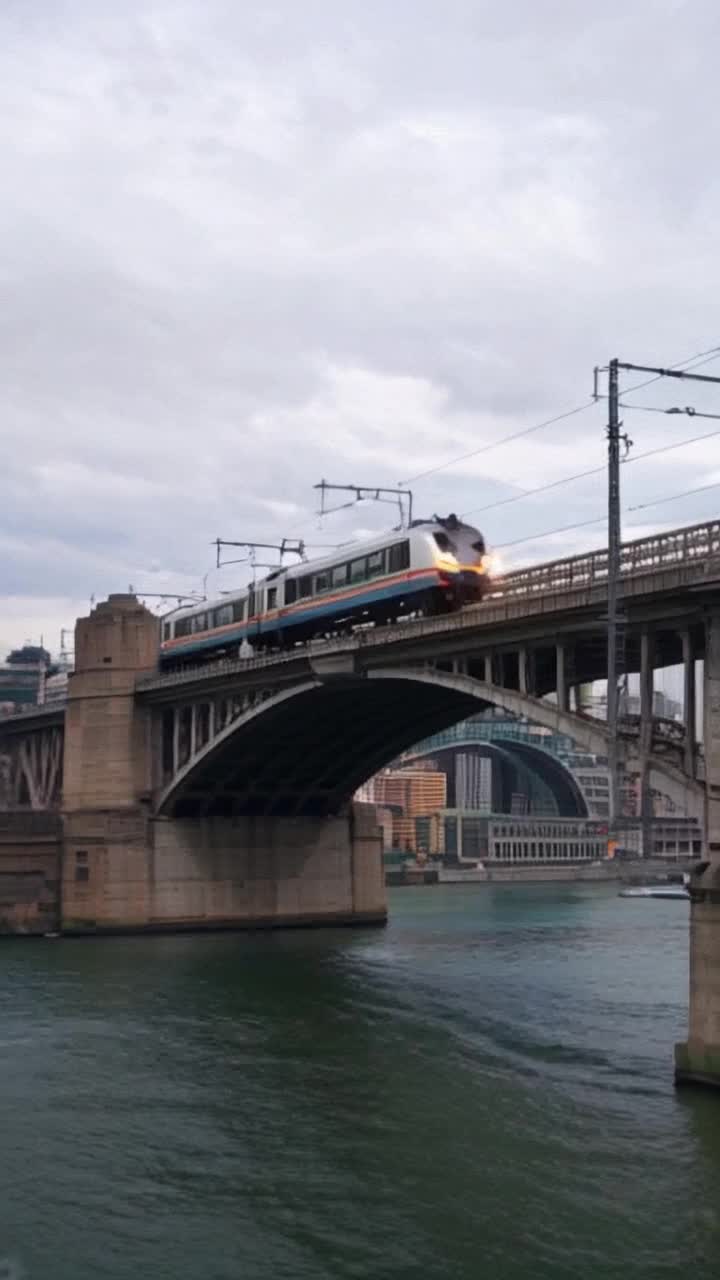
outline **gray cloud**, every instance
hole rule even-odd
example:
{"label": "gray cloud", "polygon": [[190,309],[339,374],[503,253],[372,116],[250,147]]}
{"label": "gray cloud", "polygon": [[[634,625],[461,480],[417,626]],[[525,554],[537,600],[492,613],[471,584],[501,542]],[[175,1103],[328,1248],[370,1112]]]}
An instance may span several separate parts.
{"label": "gray cloud", "polygon": [[[68,0],[62,5],[6,5],[0,18],[0,151],[2,155],[0,359],[3,385],[0,533],[0,642],[11,643],[31,626],[66,626],[78,601],[132,582],[149,590],[195,586],[212,562],[211,538],[304,533],[311,542],[341,541],[357,527],[382,527],[389,512],[367,508],[317,524],[312,486],[320,477],[364,483],[397,481],[581,402],[590,392],[592,366],[613,356],[667,364],[716,345],[718,181],[712,163],[717,96],[714,55],[720,18],[711,0],[613,0],[594,13],[570,0],[497,4],[446,0],[440,21],[435,0],[368,0],[361,6],[321,0],[241,6],[220,0],[129,0],[123,6]],[[603,408],[598,407],[525,440],[441,471],[417,484],[416,509],[472,509],[603,461]],[[506,543],[602,512],[602,483],[590,480],[478,515],[494,544]],[[710,442],[626,469],[628,506],[699,483],[720,465],[720,451]],[[687,420],[625,412],[638,451],[697,432]],[[687,524],[718,510],[713,492],[628,517],[628,525]],[[602,539],[590,529],[518,546],[516,559],[562,554]],[[635,401],[717,407],[710,392],[653,386]]]}

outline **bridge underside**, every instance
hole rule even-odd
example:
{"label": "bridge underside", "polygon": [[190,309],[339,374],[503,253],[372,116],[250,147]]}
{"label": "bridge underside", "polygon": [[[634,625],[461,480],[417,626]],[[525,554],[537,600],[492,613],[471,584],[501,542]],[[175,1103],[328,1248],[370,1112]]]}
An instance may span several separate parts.
{"label": "bridge underside", "polygon": [[341,812],[359,785],[411,745],[479,711],[483,704],[469,693],[405,679],[374,681],[344,679],[312,686],[271,707],[216,744],[165,797],[159,811],[174,817],[257,815],[323,816]]}

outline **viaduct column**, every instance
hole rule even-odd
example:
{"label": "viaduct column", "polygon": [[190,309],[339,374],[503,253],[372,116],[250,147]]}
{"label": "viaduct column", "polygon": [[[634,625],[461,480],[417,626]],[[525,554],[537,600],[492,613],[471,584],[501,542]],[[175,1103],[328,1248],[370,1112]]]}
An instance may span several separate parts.
{"label": "viaduct column", "polygon": [[63,794],[63,857],[61,927],[68,932],[141,925],[147,920],[148,884],[148,807],[151,795],[152,750],[150,713],[134,702],[135,678],[156,670],[159,644],[158,621],[133,595],[114,595],[94,608],[89,617],[78,619],[75,634],[75,673],[70,677],[65,723]]}
{"label": "viaduct column", "polygon": [[692,877],[691,887],[689,1032],[687,1041],[676,1046],[676,1082],[705,1084],[720,1087],[720,612],[707,617],[704,672],[704,735],[706,790],[705,832],[706,853],[698,873]]}
{"label": "viaduct column", "polygon": [[682,634],[682,644],[684,687],[684,711],[683,715],[685,732],[685,770],[690,778],[695,779],[696,710],[695,653],[692,634],[688,628]]}
{"label": "viaduct column", "polygon": [[652,747],[654,685],[654,637],[651,631],[644,629],[641,635],[640,706],[640,812],[642,832],[642,857],[651,857],[653,850],[652,828],[653,810],[653,800],[650,785],[650,759]]}

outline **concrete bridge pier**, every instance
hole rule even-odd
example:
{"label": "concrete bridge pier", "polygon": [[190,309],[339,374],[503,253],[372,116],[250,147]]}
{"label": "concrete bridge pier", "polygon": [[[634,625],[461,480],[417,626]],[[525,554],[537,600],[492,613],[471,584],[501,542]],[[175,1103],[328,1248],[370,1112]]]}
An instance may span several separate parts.
{"label": "concrete bridge pier", "polygon": [[75,632],[75,671],[70,677],[66,712],[62,800],[63,846],[60,920],[62,931],[86,931],[121,925],[133,927],[145,924],[145,898],[140,888],[146,875],[152,781],[152,713],[135,702],[136,677],[157,670],[158,620],[131,595],[112,595],[94,608],[89,617],[78,619]]}
{"label": "concrete bridge pier", "polygon": [[704,672],[704,737],[706,784],[706,810],[705,814],[706,854],[699,874],[693,876],[691,887],[689,1038],[676,1046],[676,1083],[681,1084],[700,1084],[720,1087],[720,613],[713,613],[706,619],[706,642]]}
{"label": "concrete bridge pier", "polygon": [[62,877],[60,927],[65,933],[253,927],[298,924],[382,923],[387,918],[380,835],[372,806],[350,805],[339,815],[327,817],[258,816],[158,817],[154,806],[161,756],[162,716],[135,697],[136,679],[157,669],[158,620],[131,595],[114,595],[76,623],[76,668],[69,685],[64,748]]}
{"label": "concrete bridge pier", "polygon": [[145,890],[149,928],[162,929],[367,924],[385,923],[387,910],[381,850],[382,844],[373,806],[354,804],[347,815],[332,817],[262,817],[160,819],[152,824],[147,884]]}

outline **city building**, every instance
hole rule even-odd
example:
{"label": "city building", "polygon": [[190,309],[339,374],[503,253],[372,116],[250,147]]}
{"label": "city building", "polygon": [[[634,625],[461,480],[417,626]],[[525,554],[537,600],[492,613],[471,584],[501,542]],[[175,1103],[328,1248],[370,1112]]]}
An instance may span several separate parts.
{"label": "city building", "polygon": [[[586,714],[602,719],[607,719],[607,696],[605,692],[593,694],[591,686],[583,686],[579,692],[578,709]],[[653,690],[653,716],[680,722],[682,718],[682,703],[660,690]],[[620,693],[619,714],[629,716],[639,716],[641,707],[639,693],[624,691]]]}
{"label": "city building", "polygon": [[480,755],[476,752],[458,751],[455,755],[455,802],[459,808],[476,810],[481,812],[490,813],[492,806],[492,762],[490,758]]}
{"label": "city building", "polygon": [[[572,739],[494,709],[472,717],[413,747],[393,767],[384,770],[363,787],[358,797],[392,810],[391,824],[386,821],[384,848],[420,858],[441,857],[448,861],[520,858],[524,861],[582,860],[606,855],[609,808],[609,779],[606,757],[577,750]],[[650,849],[642,848],[640,774],[627,770],[620,777],[622,833],[619,844],[630,853],[671,858],[699,856],[702,833],[697,823],[680,815],[667,796],[652,791],[653,821]],[[557,786],[558,765],[564,778],[569,774],[583,799],[588,816],[580,817],[577,808],[561,807],[574,801]],[[545,837],[546,826],[532,827],[535,822],[575,823],[574,827],[563,826],[559,835]],[[500,834],[503,817],[520,823],[511,836]],[[555,761],[555,783],[541,762],[545,756]],[[658,706],[673,711],[667,699]],[[514,840],[517,851],[508,853]]]}
{"label": "city building", "polygon": [[555,863],[586,862],[605,858],[607,854],[607,828],[605,824],[587,819],[542,818],[534,816],[506,815],[485,815],[457,810],[446,810],[441,816],[444,825],[446,860],[461,864],[494,863]]}
{"label": "city building", "polygon": [[4,664],[0,664],[0,713],[11,713],[43,702],[45,680],[50,664],[50,656],[45,649],[40,646],[25,645],[22,649],[12,651]]}
{"label": "city building", "polygon": [[363,786],[356,797],[390,812],[392,820],[392,845],[387,844],[387,824],[383,827],[384,847],[403,850],[410,854],[434,855],[439,851],[437,845],[437,826],[417,824],[419,819],[429,819],[446,805],[447,799],[447,779],[445,774],[432,767],[432,761],[419,768],[385,769]]}

